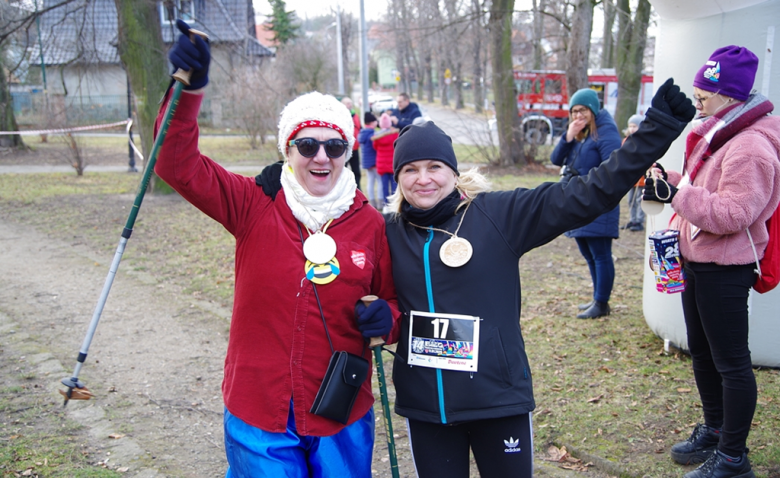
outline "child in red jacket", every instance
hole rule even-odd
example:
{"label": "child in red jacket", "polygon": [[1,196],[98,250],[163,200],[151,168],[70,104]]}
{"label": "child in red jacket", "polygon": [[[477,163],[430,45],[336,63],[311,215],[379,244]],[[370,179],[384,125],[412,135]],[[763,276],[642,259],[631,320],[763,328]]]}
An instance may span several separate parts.
{"label": "child in red jacket", "polygon": [[398,136],[399,130],[392,127],[391,119],[387,113],[384,113],[380,116],[379,123],[381,129],[371,137],[376,153],[376,160],[377,174],[381,177],[382,187],[383,206],[388,205],[388,197],[394,193],[397,185],[393,176],[393,165],[394,143]]}

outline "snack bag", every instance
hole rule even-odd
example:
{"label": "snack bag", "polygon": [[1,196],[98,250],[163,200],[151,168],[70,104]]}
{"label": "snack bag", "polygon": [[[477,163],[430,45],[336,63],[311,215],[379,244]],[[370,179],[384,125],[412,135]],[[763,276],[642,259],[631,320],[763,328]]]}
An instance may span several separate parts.
{"label": "snack bag", "polygon": [[666,230],[654,232],[649,237],[651,267],[654,271],[656,282],[657,291],[669,294],[681,292],[685,289],[685,281],[683,265],[679,250],[679,231],[675,230],[667,229]]}

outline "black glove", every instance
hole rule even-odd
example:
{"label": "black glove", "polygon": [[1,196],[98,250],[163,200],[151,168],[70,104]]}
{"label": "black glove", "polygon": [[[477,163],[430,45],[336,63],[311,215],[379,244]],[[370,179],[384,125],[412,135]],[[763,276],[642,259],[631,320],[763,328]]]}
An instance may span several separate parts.
{"label": "black glove", "polygon": [[668,180],[668,175],[662,165],[658,163],[654,163],[651,169],[655,168],[661,171],[662,177],[665,181]]}
{"label": "black glove", "polygon": [[687,123],[691,121],[696,113],[696,109],[692,102],[686,96],[674,82],[673,78],[669,78],[658,90],[651,101],[651,106],[664,113],[675,118],[680,122]]}
{"label": "black glove", "polygon": [[362,301],[358,301],[355,308],[356,318],[358,327],[364,338],[380,337],[389,334],[393,326],[393,319],[392,312],[387,302],[382,299],[377,299],[368,306],[364,305]]}
{"label": "black glove", "polygon": [[208,82],[208,72],[210,61],[210,51],[208,42],[198,35],[190,35],[190,28],[188,24],[182,20],[176,19],[176,26],[182,33],[179,37],[170,51],[168,56],[175,69],[180,69],[191,72],[190,82],[190,86],[184,86],[184,89],[191,90],[203,88]]}
{"label": "black glove", "polygon": [[664,180],[657,180],[653,178],[647,178],[645,181],[644,191],[642,199],[645,201],[653,201],[665,203],[671,203],[678,190],[678,189]]}
{"label": "black glove", "polygon": [[255,177],[256,185],[260,186],[265,194],[269,196],[274,200],[277,194],[282,187],[281,182],[281,176],[283,161],[279,161],[264,168],[260,174]]}

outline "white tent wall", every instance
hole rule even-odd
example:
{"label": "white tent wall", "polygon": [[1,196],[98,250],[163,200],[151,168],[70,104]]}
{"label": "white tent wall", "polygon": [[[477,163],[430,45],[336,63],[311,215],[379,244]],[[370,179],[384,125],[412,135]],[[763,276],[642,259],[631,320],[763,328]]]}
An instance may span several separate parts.
{"label": "white tent wall", "polygon": [[[656,37],[654,75],[656,88],[671,76],[690,98],[693,94],[693,77],[715,49],[733,44],[747,47],[759,57],[759,64],[754,89],[768,97],[776,107],[774,114],[780,114],[780,54],[772,55],[780,45],[780,0],[761,1],[749,0],[650,0],[659,17],[659,31]],[[750,328],[749,343],[754,365],[780,367],[780,286],[774,290],[762,295],[751,291],[750,304]],[[688,348],[680,296],[676,294],[663,294],[656,291],[653,272],[646,266],[643,287],[643,308],[647,324],[659,337],[684,350]],[[666,168],[681,171],[687,128],[660,162]],[[665,229],[673,212],[670,206],[666,206],[664,212],[657,216],[648,216],[648,231]],[[645,263],[649,258],[649,246],[645,245]]]}

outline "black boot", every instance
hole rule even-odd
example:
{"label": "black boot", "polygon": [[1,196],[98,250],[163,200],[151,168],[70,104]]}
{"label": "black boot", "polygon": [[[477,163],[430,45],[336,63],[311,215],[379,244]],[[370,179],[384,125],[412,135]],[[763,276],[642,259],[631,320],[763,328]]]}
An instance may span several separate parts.
{"label": "black boot", "polygon": [[675,462],[684,465],[694,464],[703,462],[716,450],[720,437],[720,430],[714,429],[704,424],[697,424],[691,435],[687,440],[678,443],[672,446],[670,452],[671,456]]}
{"label": "black boot", "polygon": [[685,474],[683,478],[755,478],[755,477],[745,451],[738,459],[738,461],[728,458],[719,451],[715,451],[709,457],[700,467],[690,472]]}
{"label": "black boot", "polygon": [[578,307],[579,310],[586,310],[592,306],[594,304],[595,300],[591,300],[590,302],[582,304],[579,304]]}
{"label": "black boot", "polygon": [[588,319],[601,317],[606,316],[610,314],[610,309],[608,303],[604,302],[594,301],[592,305],[587,309],[581,313],[577,315],[577,318],[582,319]]}

